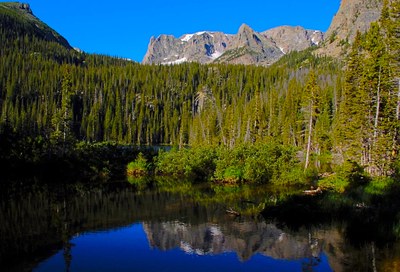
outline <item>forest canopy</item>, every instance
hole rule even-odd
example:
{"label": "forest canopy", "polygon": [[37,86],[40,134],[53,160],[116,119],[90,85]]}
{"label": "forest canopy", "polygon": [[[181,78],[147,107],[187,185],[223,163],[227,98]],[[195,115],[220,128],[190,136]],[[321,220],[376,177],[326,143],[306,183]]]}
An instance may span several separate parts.
{"label": "forest canopy", "polygon": [[386,4],[379,22],[373,24],[366,34],[358,34],[345,63],[326,57],[316,56],[312,49],[300,52],[292,52],[270,67],[218,64],[202,65],[195,63],[186,63],[178,65],[143,65],[113,57],[81,53],[53,40],[46,40],[35,32],[27,30],[24,22],[14,15],[0,10],[0,57],[0,124],[2,160],[9,160],[13,147],[5,147],[17,137],[24,139],[20,143],[32,146],[58,146],[61,153],[78,142],[114,142],[133,145],[220,146],[231,149],[244,144],[266,143],[294,147],[305,168],[314,167],[321,171],[331,171],[331,165],[352,161],[363,167],[370,175],[383,176],[394,175],[399,167],[400,94],[399,83],[399,3],[393,0],[390,5]]}

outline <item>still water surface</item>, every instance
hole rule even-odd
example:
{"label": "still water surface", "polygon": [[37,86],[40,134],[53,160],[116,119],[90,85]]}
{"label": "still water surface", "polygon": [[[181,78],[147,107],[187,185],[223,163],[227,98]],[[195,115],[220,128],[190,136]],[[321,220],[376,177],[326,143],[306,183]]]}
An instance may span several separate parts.
{"label": "still water surface", "polygon": [[[160,237],[160,239],[168,239],[172,241],[157,241],[157,245],[149,241],[154,234],[147,224],[143,223],[99,233],[87,233],[79,237],[72,238],[70,242],[74,245],[71,252],[72,261],[68,264],[71,271],[267,271],[301,271],[308,267],[314,267],[314,271],[331,271],[327,258],[322,252],[317,256],[322,259],[317,262],[304,256],[292,256],[297,258],[289,260],[271,257],[264,253],[255,253],[247,259],[242,259],[234,249],[223,248],[214,253],[208,244],[213,242],[203,240],[221,239],[222,233],[212,235],[210,229],[217,231],[218,226],[212,226],[205,228],[201,238],[200,248],[193,248],[194,244],[190,244],[193,240],[189,241],[179,240],[175,224],[180,224],[180,228],[184,227],[179,223],[172,223],[167,227],[161,227],[166,233],[160,235],[173,237]],[[40,264],[34,271],[66,271],[66,265],[62,249],[57,254]],[[224,243],[223,240],[216,243]],[[217,247],[223,245],[213,245]]]}
{"label": "still water surface", "polygon": [[[188,185],[169,188],[138,189],[134,186],[124,183],[117,183],[97,186],[78,185],[70,186],[40,186],[14,189],[11,197],[3,197],[1,201],[0,256],[2,271],[395,271],[400,268],[399,243],[394,239],[374,240],[354,232],[354,223],[345,221],[332,221],[315,224],[291,224],[272,218],[267,218],[259,213],[265,206],[265,202],[275,195],[268,188],[235,192],[221,192],[207,188],[194,188]],[[241,211],[241,216],[235,216],[225,211],[232,208]],[[372,232],[373,237],[382,237]]]}

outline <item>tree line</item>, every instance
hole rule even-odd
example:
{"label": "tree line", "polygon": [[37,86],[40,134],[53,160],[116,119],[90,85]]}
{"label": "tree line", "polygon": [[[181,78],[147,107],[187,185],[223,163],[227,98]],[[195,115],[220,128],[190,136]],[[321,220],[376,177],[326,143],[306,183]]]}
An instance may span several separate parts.
{"label": "tree line", "polygon": [[44,141],[58,147],[61,153],[77,141],[92,142],[113,142],[135,145],[213,146],[217,145],[232,149],[242,144],[273,143],[297,148],[299,157],[303,160],[305,168],[315,167],[321,171],[331,171],[331,165],[351,160],[366,168],[371,175],[392,175],[398,162],[400,101],[399,80],[399,5],[396,1],[386,2],[380,21],[373,24],[366,34],[358,34],[347,60],[343,63],[327,57],[316,56],[311,49],[301,52],[292,52],[270,67],[219,64],[201,65],[197,63],[186,63],[178,65],[143,65],[114,57],[81,53],[65,47],[55,41],[47,41],[20,25],[18,19],[1,13],[0,42],[0,130],[3,135],[11,132],[38,141]]}

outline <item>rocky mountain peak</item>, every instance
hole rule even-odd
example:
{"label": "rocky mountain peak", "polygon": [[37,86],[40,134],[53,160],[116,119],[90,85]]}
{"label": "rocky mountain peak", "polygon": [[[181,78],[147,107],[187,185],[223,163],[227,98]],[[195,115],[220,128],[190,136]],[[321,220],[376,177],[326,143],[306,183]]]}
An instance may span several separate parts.
{"label": "rocky mountain peak", "polygon": [[247,25],[243,23],[239,29],[237,36],[237,41],[235,45],[237,47],[247,46],[254,47],[252,48],[262,46],[262,40],[261,42],[262,37]]}
{"label": "rocky mountain peak", "polygon": [[30,14],[33,14],[29,4],[25,3],[20,3],[19,6],[20,9],[25,11],[26,12]]}
{"label": "rocky mountain peak", "polygon": [[339,10],[334,17],[326,34],[320,31],[306,29],[300,26],[281,26],[259,33],[246,24],[241,25],[236,35],[228,35],[221,32],[210,32],[204,31],[191,34],[186,34],[178,38],[171,36],[151,38],[148,50],[144,58],[143,63],[177,64],[186,61],[194,61],[202,63],[219,62],[264,65],[268,65],[274,62],[284,55],[292,51],[301,51],[313,46],[322,46],[315,53],[322,55],[329,55],[335,57],[343,56],[346,45],[351,44],[357,31],[365,32],[369,29],[371,22],[379,20],[384,0],[342,0]]}
{"label": "rocky mountain peak", "polygon": [[220,32],[206,31],[202,31],[191,34],[185,34],[177,38],[170,35],[162,35],[157,38],[151,37],[148,50],[143,60],[143,64],[176,64],[193,61],[203,63],[221,62],[228,63],[255,64],[260,65],[270,65],[281,57],[287,52],[297,50],[303,50],[310,46],[317,45],[323,40],[323,33],[319,31],[309,30],[299,27],[284,27],[283,31],[278,29],[260,33],[255,31],[246,24],[242,24],[239,29],[236,35],[227,34]]}
{"label": "rocky mountain peak", "polygon": [[254,31],[251,27],[244,23],[240,26],[240,27],[238,31],[238,34],[245,33],[254,32]]}

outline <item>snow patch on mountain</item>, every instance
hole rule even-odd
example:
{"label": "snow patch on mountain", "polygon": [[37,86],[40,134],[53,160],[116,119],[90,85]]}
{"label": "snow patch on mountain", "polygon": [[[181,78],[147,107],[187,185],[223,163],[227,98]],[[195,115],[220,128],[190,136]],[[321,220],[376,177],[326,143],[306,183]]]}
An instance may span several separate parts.
{"label": "snow patch on mountain", "polygon": [[182,43],[183,42],[187,42],[195,35],[193,34],[187,34],[182,37],[184,38],[181,38]]}
{"label": "snow patch on mountain", "polygon": [[167,62],[163,62],[160,64],[165,65],[173,65],[180,64],[186,62],[187,62],[187,58],[185,57],[178,59],[174,61]]}
{"label": "snow patch on mountain", "polygon": [[[157,63],[167,65],[179,64],[185,62],[211,63],[215,61],[222,62],[264,65],[270,65],[284,55],[292,51],[298,51],[303,50],[311,46],[320,44],[323,40],[323,33],[319,31],[309,30],[299,27],[282,26],[260,33],[252,30],[249,26],[245,25],[240,27],[238,33],[234,35],[216,31],[201,31],[189,34],[184,34],[178,38],[171,35],[162,35],[157,39],[151,38],[148,50],[143,60],[143,63]],[[245,54],[231,55],[243,46]],[[229,50],[230,54],[224,55]]]}
{"label": "snow patch on mountain", "polygon": [[223,53],[218,51],[215,51],[211,56],[211,58],[215,60],[216,59],[220,57]]}
{"label": "snow patch on mountain", "polygon": [[187,42],[193,38],[193,36],[197,35],[198,36],[202,35],[207,33],[208,34],[212,37],[214,37],[212,33],[213,32],[205,31],[199,31],[201,32],[197,32],[192,34],[185,34],[179,39],[183,42]]}
{"label": "snow patch on mountain", "polygon": [[314,31],[312,36],[311,38],[311,42],[315,45],[319,46],[319,45],[321,41],[321,39],[316,38],[318,37],[322,34],[321,33],[320,31]]}

